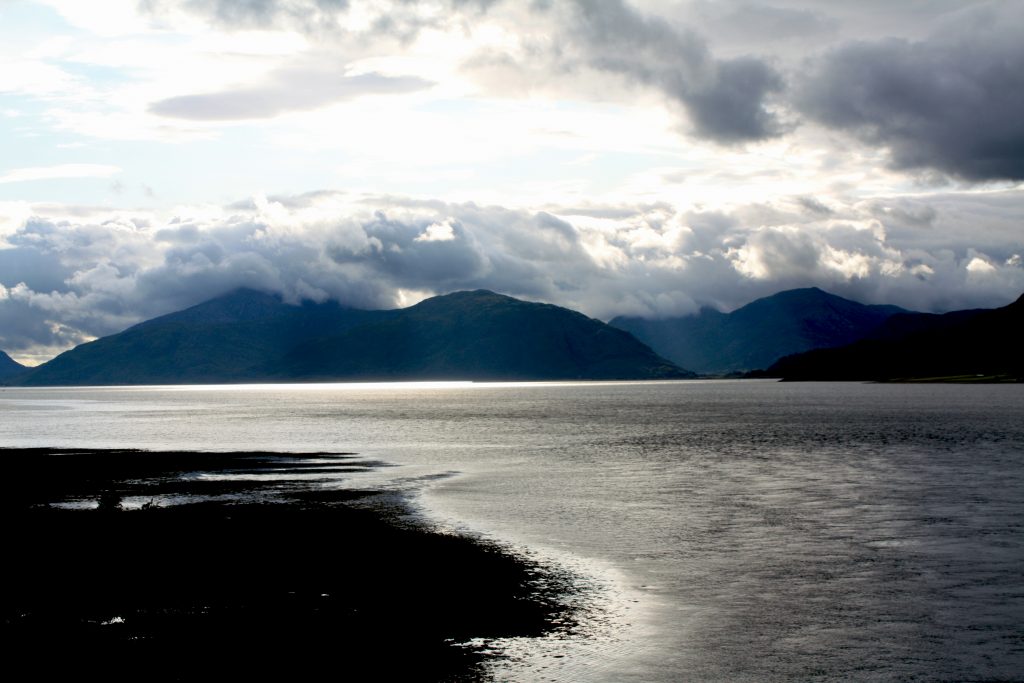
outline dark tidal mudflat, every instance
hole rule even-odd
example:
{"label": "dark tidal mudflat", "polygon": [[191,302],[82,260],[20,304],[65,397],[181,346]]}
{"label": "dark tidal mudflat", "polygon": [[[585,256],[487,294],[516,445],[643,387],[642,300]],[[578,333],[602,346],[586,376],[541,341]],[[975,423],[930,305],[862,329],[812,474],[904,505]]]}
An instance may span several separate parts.
{"label": "dark tidal mudflat", "polygon": [[132,676],[145,680],[186,680],[284,677],[347,680],[479,680],[490,652],[486,641],[503,637],[544,635],[573,622],[562,597],[571,580],[477,539],[435,532],[410,517],[400,498],[371,491],[338,490],[288,479],[288,473],[340,474],[372,465],[344,455],[288,455],[265,453],[209,453],[28,449],[0,449],[4,469],[2,507],[4,536],[3,635],[8,670],[24,669],[35,680],[62,675]]}

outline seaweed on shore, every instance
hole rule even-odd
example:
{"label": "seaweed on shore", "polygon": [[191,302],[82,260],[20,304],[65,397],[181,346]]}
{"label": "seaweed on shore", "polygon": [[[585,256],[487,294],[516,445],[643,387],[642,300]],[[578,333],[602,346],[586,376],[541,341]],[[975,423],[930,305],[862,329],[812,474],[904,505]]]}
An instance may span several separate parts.
{"label": "seaweed on shore", "polygon": [[[368,491],[277,487],[273,495],[258,497],[262,482],[181,478],[180,473],[280,469],[283,461],[300,466],[310,458],[250,453],[160,453],[0,449],[7,471],[2,511],[6,538],[2,620],[9,666],[16,664],[44,679],[60,674],[138,675],[150,680],[164,680],[323,675],[340,679],[475,680],[482,678],[487,649],[463,646],[466,642],[551,633],[572,619],[559,595],[570,581],[476,538],[436,533],[410,520],[399,502]],[[169,495],[188,501],[178,505],[147,504],[128,510],[120,503],[130,497]],[[53,506],[68,499],[96,501],[91,510]],[[211,485],[220,497],[204,497]]]}

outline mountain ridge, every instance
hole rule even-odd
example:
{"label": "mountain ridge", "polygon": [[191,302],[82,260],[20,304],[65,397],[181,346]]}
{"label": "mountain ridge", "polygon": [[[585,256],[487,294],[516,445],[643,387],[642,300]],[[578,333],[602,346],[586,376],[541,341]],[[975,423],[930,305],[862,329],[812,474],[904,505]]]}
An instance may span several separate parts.
{"label": "mountain ridge", "polygon": [[0,349],[0,379],[4,379],[18,375],[27,370],[28,368],[14,360],[5,352]]}
{"label": "mountain ridge", "polygon": [[515,299],[483,289],[433,297],[408,308],[372,311],[345,307],[335,302],[287,304],[275,295],[248,289],[240,289],[179,311],[144,321],[121,332],[71,349],[42,365],[14,378],[14,383],[27,385],[160,384],[367,379],[650,379],[694,376],[660,357],[630,335],[569,309]]}
{"label": "mountain ridge", "polygon": [[782,378],[787,381],[907,381],[935,380],[970,381],[1024,381],[1024,359],[1020,351],[1021,332],[1024,328],[1024,294],[1009,305],[994,309],[971,309],[940,314],[902,314],[892,317],[866,338],[837,348],[815,350],[783,357],[757,376]]}
{"label": "mountain ridge", "polygon": [[[299,347],[289,357],[288,374],[301,377],[317,375],[316,367],[331,374],[382,379],[412,375],[427,378],[460,377],[470,379],[627,379],[638,374],[632,367],[639,363],[646,378],[683,377],[629,334],[572,310],[549,304],[527,302],[483,289],[433,297],[403,310],[403,314],[352,329],[335,338],[314,340]],[[465,338],[459,334],[459,325],[475,330],[473,337]]]}
{"label": "mountain ridge", "polygon": [[722,374],[764,368],[783,356],[816,348],[840,346],[854,341],[868,334],[891,316],[906,311],[896,306],[863,304],[837,296],[815,287],[783,291],[751,302],[729,313],[705,307],[693,315],[655,320],[620,316],[610,321],[611,325],[630,332],[662,356],[683,367],[705,374]]}

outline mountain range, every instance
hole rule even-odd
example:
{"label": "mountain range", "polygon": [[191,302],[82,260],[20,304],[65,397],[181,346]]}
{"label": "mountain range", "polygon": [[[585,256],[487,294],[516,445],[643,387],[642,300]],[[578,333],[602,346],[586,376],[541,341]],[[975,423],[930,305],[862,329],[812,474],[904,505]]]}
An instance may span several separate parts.
{"label": "mountain range", "polygon": [[659,356],[628,333],[565,308],[523,301],[484,290],[433,297],[406,309],[372,311],[348,308],[334,302],[290,305],[270,294],[242,289],[181,311],[143,322],[120,333],[80,345],[35,368],[5,380],[18,385],[91,385],[354,380],[560,380],[583,379],[675,379],[695,376]]}
{"label": "mountain range", "polygon": [[16,362],[8,355],[4,352],[0,350],[0,381],[19,374],[25,371],[26,367]]}
{"label": "mountain range", "polygon": [[617,318],[608,325],[565,308],[523,301],[484,290],[436,296],[404,310],[364,310],[346,307],[335,302],[286,304],[278,296],[242,289],[79,346],[38,367],[25,368],[0,351],[0,383],[20,385],[157,384],[362,380],[491,380],[674,379],[706,374],[737,373],[757,367],[745,376],[806,380],[883,380],[948,377],[963,381],[1007,380],[1024,376],[1019,355],[1023,300],[1000,309],[978,309],[939,314],[912,313],[893,306],[868,306],[813,288],[785,291],[753,302],[728,314],[705,308],[695,315],[664,320]]}
{"label": "mountain range", "polygon": [[864,337],[893,315],[905,311],[899,307],[886,305],[864,305],[826,292],[816,287],[790,290],[757,300],[727,314],[707,307],[693,315],[655,320],[632,317],[617,317],[610,321],[611,325],[629,332],[668,360],[701,374],[722,374],[766,368],[783,356],[813,349],[842,346]]}
{"label": "mountain range", "polygon": [[844,347],[815,350],[782,358],[759,375],[789,380],[866,380],[881,381],[904,380],[965,381],[1024,381],[1024,361],[1022,357],[1022,334],[1024,330],[1024,295],[1010,305],[996,309],[963,310],[940,315],[919,313],[894,315],[863,339]]}

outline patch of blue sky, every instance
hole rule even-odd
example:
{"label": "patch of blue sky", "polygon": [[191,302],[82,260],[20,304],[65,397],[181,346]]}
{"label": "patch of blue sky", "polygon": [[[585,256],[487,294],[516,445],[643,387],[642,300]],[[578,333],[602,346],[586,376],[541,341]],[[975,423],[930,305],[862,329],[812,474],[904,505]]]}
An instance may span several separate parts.
{"label": "patch of blue sky", "polygon": [[4,51],[8,53],[29,52],[45,40],[62,35],[73,36],[88,35],[68,22],[52,7],[23,0],[0,2],[0,36],[4,44]]}
{"label": "patch of blue sky", "polygon": [[0,92],[0,125],[17,122],[24,126],[31,122],[38,121],[45,108],[38,101],[8,92]]}
{"label": "patch of blue sky", "polygon": [[108,178],[101,177],[63,178],[5,183],[0,183],[0,201],[22,201],[32,203],[49,204],[53,203],[70,206],[105,206],[114,204],[117,199],[123,200],[116,176]]}
{"label": "patch of blue sky", "polygon": [[217,203],[229,203],[258,194],[295,194],[325,187],[329,169],[345,157],[336,150],[302,155],[284,153],[259,132],[265,129],[260,123],[223,127],[216,138],[164,146],[154,150],[158,163],[167,172],[158,174],[153,184],[159,194],[174,197],[177,202],[198,201]]}
{"label": "patch of blue sky", "polygon": [[60,60],[57,64],[61,69],[73,77],[97,86],[111,85],[141,80],[145,74],[129,69],[64,60]]}
{"label": "patch of blue sky", "polygon": [[146,141],[127,141],[105,144],[110,156],[125,170],[120,177],[126,197],[148,206],[167,206],[198,203],[226,204],[250,197],[254,194],[295,194],[324,187],[327,168],[336,163],[338,156],[315,155],[311,158],[281,154],[259,136],[254,136],[247,125],[223,128],[213,139],[171,143],[161,143]]}
{"label": "patch of blue sky", "polygon": [[478,113],[476,114],[485,113],[486,109],[498,110],[498,108],[491,105],[485,101],[466,99],[438,98],[440,99],[430,99],[420,103],[414,109],[426,113],[457,114]]}
{"label": "patch of blue sky", "polygon": [[426,173],[413,187],[393,187],[388,190],[395,193],[411,192],[444,196],[452,192],[452,179],[461,169],[464,178],[462,190],[486,193],[503,188],[521,196],[535,194],[540,201],[547,201],[553,188],[564,187],[589,197],[606,196],[617,191],[630,176],[649,170],[652,164],[671,164],[678,160],[674,155],[619,152],[611,150],[592,153],[579,150],[552,148],[542,148],[535,151],[488,161],[476,161],[468,164],[438,162],[431,173]]}
{"label": "patch of blue sky", "polygon": [[311,159],[282,154],[247,125],[224,127],[214,138],[181,142],[162,142],[150,140],[105,140],[54,129],[46,123],[46,103],[11,95],[0,95],[0,138],[3,142],[3,154],[0,158],[0,176],[25,169],[84,164],[118,167],[121,171],[102,178],[39,178],[0,183],[0,200],[81,204],[104,204],[116,200],[140,207],[185,203],[227,203],[259,193],[298,193],[323,186],[327,169],[337,163],[338,155],[323,154]]}
{"label": "patch of blue sky", "polygon": [[18,168],[39,166],[62,163],[76,163],[81,161],[77,148],[81,141],[80,137],[72,133],[53,129],[46,121],[47,105],[36,100],[10,95],[0,95],[0,137],[3,147],[3,153],[0,157],[0,174]]}

